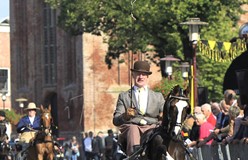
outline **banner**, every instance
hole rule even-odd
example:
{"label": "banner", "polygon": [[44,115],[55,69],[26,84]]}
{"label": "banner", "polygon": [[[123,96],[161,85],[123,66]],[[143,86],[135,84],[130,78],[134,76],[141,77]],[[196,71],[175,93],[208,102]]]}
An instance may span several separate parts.
{"label": "banner", "polygon": [[220,42],[209,40],[202,40],[198,41],[198,51],[202,54],[215,61],[220,62],[224,62],[231,61],[241,54],[242,53],[247,50],[246,42],[245,39],[237,39],[237,41],[232,43],[230,42]]}

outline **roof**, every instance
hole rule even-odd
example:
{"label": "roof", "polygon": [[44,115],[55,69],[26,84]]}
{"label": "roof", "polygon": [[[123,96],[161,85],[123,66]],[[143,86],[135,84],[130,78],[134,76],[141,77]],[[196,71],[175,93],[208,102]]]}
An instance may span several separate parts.
{"label": "roof", "polygon": [[9,24],[9,17],[5,17],[5,18],[0,19],[0,23],[3,24]]}

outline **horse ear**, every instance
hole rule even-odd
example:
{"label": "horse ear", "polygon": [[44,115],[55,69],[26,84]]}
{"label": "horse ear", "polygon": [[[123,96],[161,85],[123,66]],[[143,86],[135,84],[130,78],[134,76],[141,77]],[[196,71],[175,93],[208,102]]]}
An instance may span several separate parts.
{"label": "horse ear", "polygon": [[44,108],[43,105],[40,106],[41,112]]}
{"label": "horse ear", "polygon": [[49,104],[48,109],[50,112],[51,110],[51,104]]}

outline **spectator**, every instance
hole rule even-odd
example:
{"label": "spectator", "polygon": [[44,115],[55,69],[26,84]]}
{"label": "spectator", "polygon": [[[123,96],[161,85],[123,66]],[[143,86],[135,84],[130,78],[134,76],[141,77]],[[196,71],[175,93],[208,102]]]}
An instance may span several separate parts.
{"label": "spectator", "polygon": [[72,151],[69,144],[67,142],[64,146],[64,155],[66,160],[71,160],[72,152]]}
{"label": "spectator", "polygon": [[210,134],[212,130],[213,132],[214,126],[210,123],[208,122],[204,114],[198,114],[194,117],[196,117],[196,121],[199,126],[200,126],[199,133],[199,142],[198,147],[202,146],[202,145],[206,144],[210,145],[212,142],[212,140],[211,140],[207,142],[204,141],[206,137],[207,138]]}
{"label": "spectator", "polygon": [[194,109],[194,115],[201,114],[202,114],[202,110],[200,106],[195,106]]}
{"label": "spectator", "polygon": [[196,146],[197,143],[199,139],[199,134],[200,126],[196,121],[196,115],[201,114],[202,114],[201,109],[201,107],[197,106],[195,107],[194,108],[194,115],[193,115],[195,119],[194,118],[194,123],[191,130],[189,137],[190,141],[187,142],[189,147],[193,147]]}
{"label": "spectator", "polygon": [[201,108],[202,112],[205,116],[206,117],[208,122],[212,124],[214,127],[216,124],[216,118],[213,114],[211,109],[211,105],[207,103],[206,103],[202,105]]}
{"label": "spectator", "polygon": [[[99,131],[96,137],[93,138],[92,143],[92,149],[93,157],[96,159],[94,160],[98,160],[103,159],[103,153],[104,149],[103,145],[103,141],[102,136],[103,138],[103,132],[101,131]],[[97,159],[96,158],[97,156]]]}
{"label": "spectator", "polygon": [[77,160],[77,159],[80,155],[79,149],[79,145],[77,140],[75,136],[73,136],[70,143],[70,147],[72,151],[71,160]]}
{"label": "spectator", "polygon": [[82,147],[81,152],[81,156],[82,160],[83,160],[87,159],[85,157],[85,149],[84,142],[85,138],[89,137],[88,136],[88,133],[86,132],[81,132],[81,147],[82,145],[81,149]]}
{"label": "spectator", "polygon": [[90,131],[87,138],[85,138],[84,143],[85,148],[85,152],[86,160],[90,160],[94,159],[95,160],[99,160],[98,154],[97,156],[93,151],[93,145],[94,143],[95,145],[95,141],[93,144],[94,135],[95,134],[91,131]]}
{"label": "spectator", "polygon": [[225,115],[221,110],[219,103],[215,102],[214,101],[211,105],[211,109],[213,114],[215,115],[216,119],[216,123],[215,127],[218,128],[222,128],[220,127],[224,124],[222,123],[225,116]]}
{"label": "spectator", "polygon": [[108,131],[108,135],[109,136],[105,137],[105,154],[106,160],[112,160],[113,158],[113,154],[114,150],[113,152],[114,145],[113,147],[114,141],[114,137],[112,129],[109,129]]}
{"label": "spectator", "polygon": [[[231,106],[228,111],[228,112],[229,113],[224,116],[229,118],[225,118],[227,119],[222,121],[223,125],[222,124],[221,128],[216,128],[214,131],[215,136],[216,136],[218,137],[214,139],[218,142],[219,142],[223,141],[228,135],[229,137],[233,135],[233,129],[235,118],[239,115],[240,111],[240,109],[236,106]],[[224,122],[225,121],[227,122]]]}
{"label": "spectator", "polygon": [[227,141],[228,142],[230,142],[228,143],[232,142],[233,138],[234,140],[235,135],[237,135],[240,129],[241,123],[244,117],[244,109],[243,111],[244,107],[240,102],[238,105],[240,109],[240,113],[239,114],[236,118],[234,122],[234,128],[233,135],[230,139],[230,141],[228,141],[228,138]]}
{"label": "spectator", "polygon": [[[240,126],[239,129],[236,134],[235,133],[233,140],[234,138],[234,140],[236,144],[237,140],[242,140],[242,142],[247,143],[248,143],[248,138],[247,140],[248,136],[248,108],[246,104],[244,105],[243,105],[240,103],[239,102],[240,109],[243,110],[244,115],[240,122]],[[236,123],[235,126],[236,128]]]}
{"label": "spectator", "polygon": [[227,113],[220,112],[219,115],[218,119],[217,117],[217,122],[214,130],[212,138],[214,138],[216,142],[221,142],[227,135],[229,131],[230,127],[230,120],[229,109],[231,108],[229,108]]}
{"label": "spectator", "polygon": [[243,117],[242,112],[238,106],[232,106],[229,108],[229,112],[230,120],[228,134],[226,138],[224,139],[223,144],[228,143],[229,143],[233,140],[234,136],[237,132],[240,126],[241,121],[241,117]]}
{"label": "spectator", "polygon": [[224,100],[221,101],[220,104],[222,111],[224,114],[228,114],[228,109],[229,111],[230,106],[233,106],[237,104],[236,95],[236,94],[233,90],[229,89],[227,89],[226,91],[225,89],[224,96]]}

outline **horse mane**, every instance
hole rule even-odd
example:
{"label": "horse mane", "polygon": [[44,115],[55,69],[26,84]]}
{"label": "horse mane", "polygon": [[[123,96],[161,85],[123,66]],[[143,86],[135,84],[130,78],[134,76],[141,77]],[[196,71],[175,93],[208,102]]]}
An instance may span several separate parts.
{"label": "horse mane", "polygon": [[170,119],[170,117],[168,116],[170,101],[171,96],[173,96],[177,94],[177,91],[179,91],[180,86],[178,85],[174,86],[173,87],[170,91],[165,100],[165,103],[163,108],[163,112],[162,125],[166,131],[169,129],[164,127],[168,127]]}

